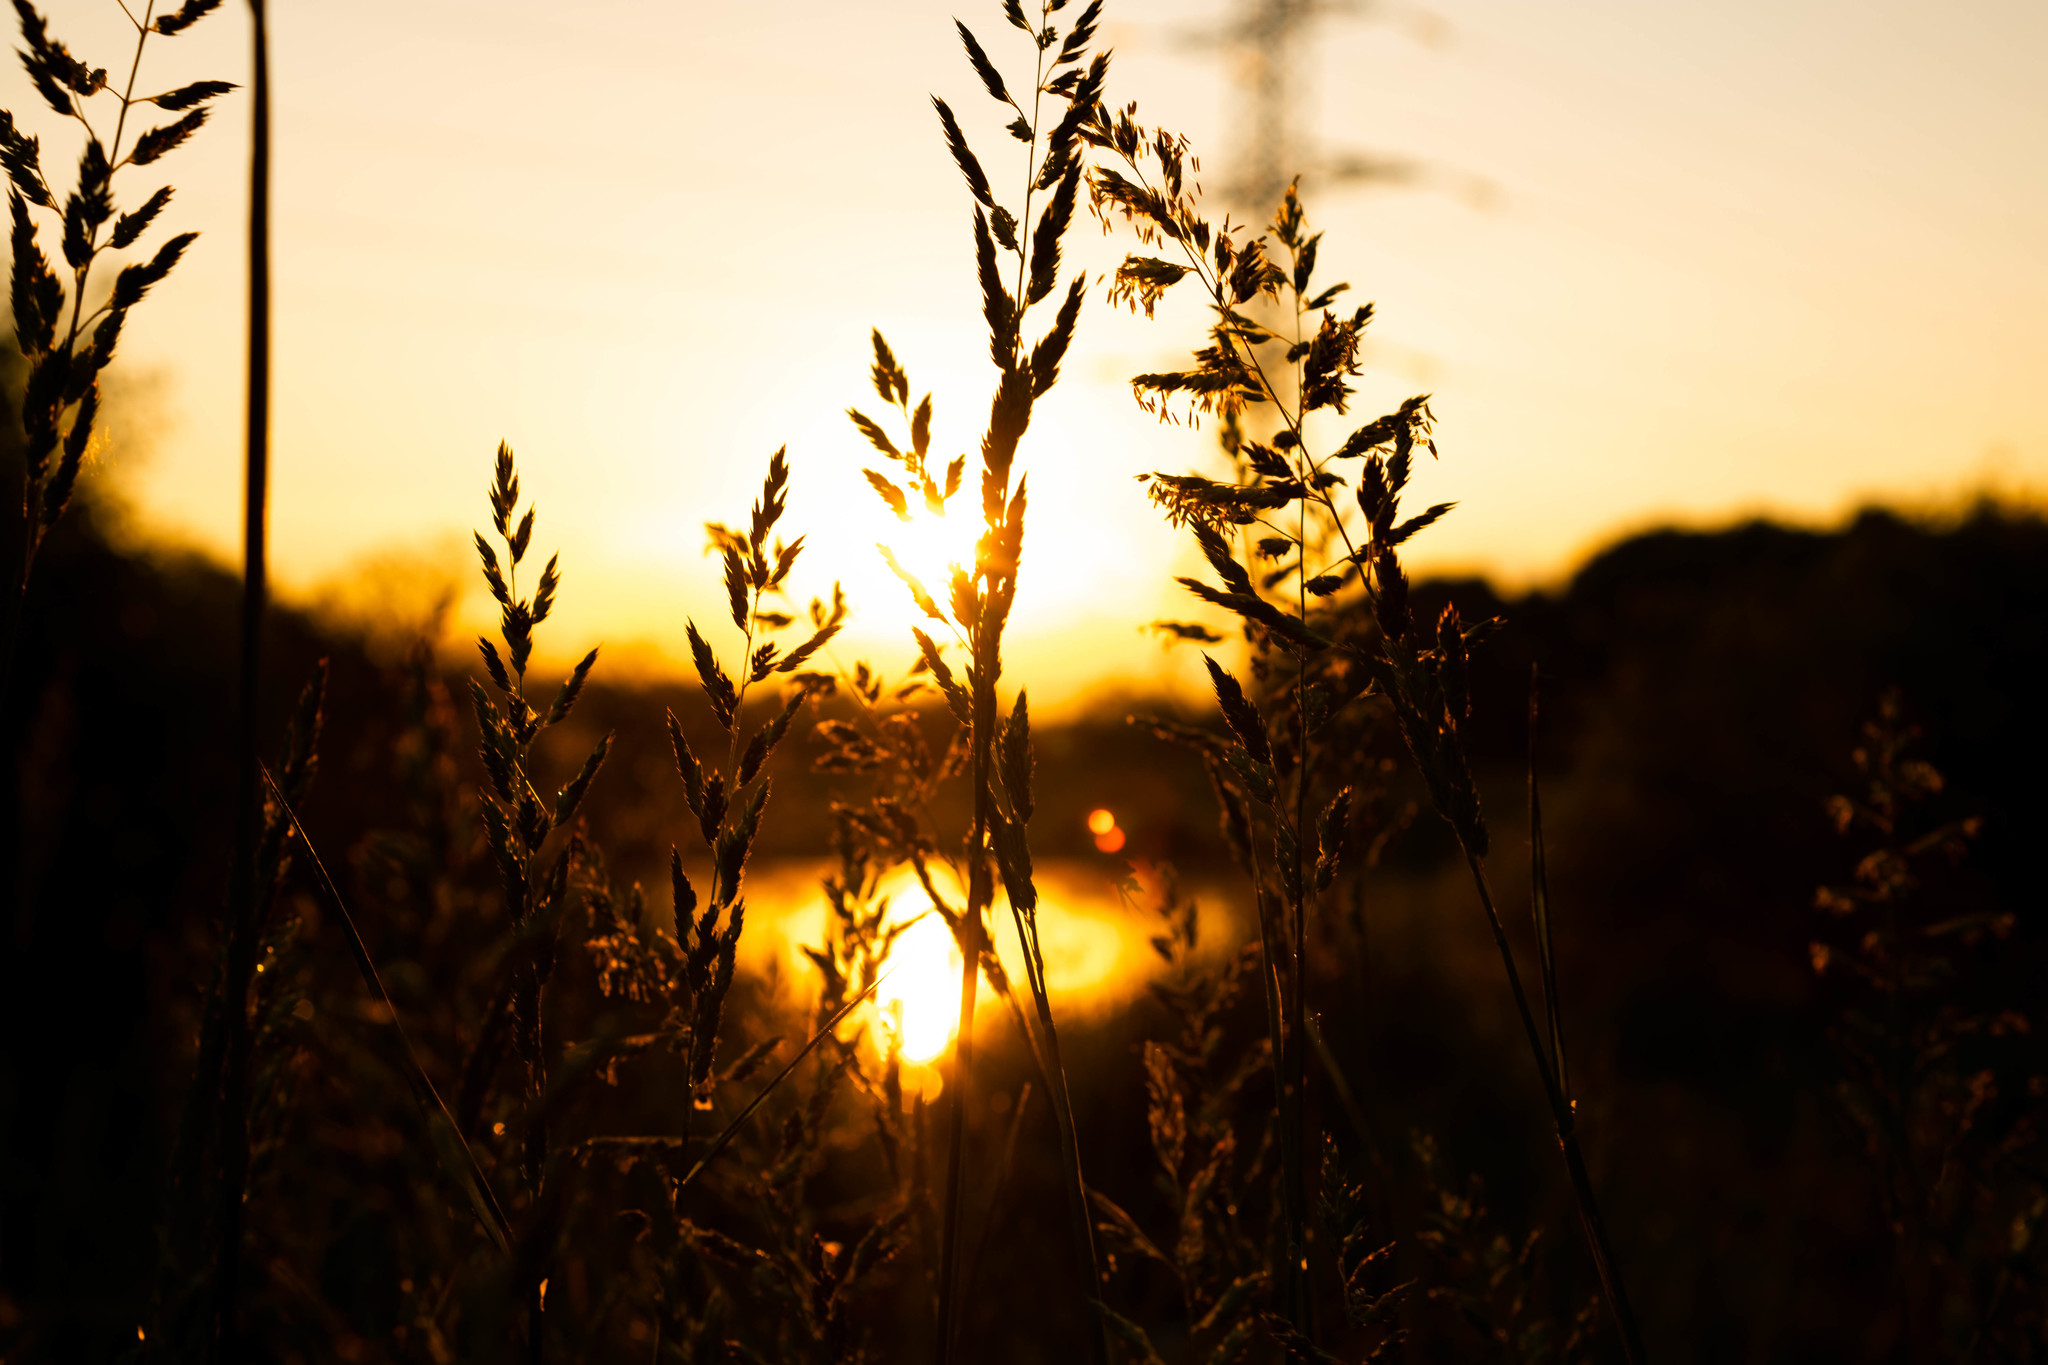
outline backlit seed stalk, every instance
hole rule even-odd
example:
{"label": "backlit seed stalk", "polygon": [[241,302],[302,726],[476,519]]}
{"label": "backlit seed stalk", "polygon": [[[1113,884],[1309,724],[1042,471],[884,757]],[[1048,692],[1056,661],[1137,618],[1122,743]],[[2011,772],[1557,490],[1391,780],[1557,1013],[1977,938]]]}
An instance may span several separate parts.
{"label": "backlit seed stalk", "polygon": [[[804,670],[843,628],[848,608],[841,589],[810,603],[808,625],[770,603],[785,596],[805,541],[778,535],[791,479],[786,448],[771,454],[760,494],[742,525],[705,522],[709,552],[721,562],[727,613],[742,649],[724,657],[694,619],[685,632],[704,700],[723,740],[724,760],[700,759],[673,710],[664,717],[677,774],[711,871],[701,893],[685,870],[680,840],[669,848],[674,931],[650,924],[639,885],[620,896],[594,847],[579,834],[573,843],[572,888],[592,922],[586,945],[596,966],[599,993],[638,1020],[642,1031],[596,1042],[606,1048],[603,1068],[585,1061],[583,1076],[642,1055],[680,1061],[687,1087],[677,1133],[590,1136],[550,1154],[550,1172],[592,1152],[661,1154],[662,1187],[676,1226],[694,1230],[690,1208],[703,1193],[695,1187],[806,1059],[821,1051],[814,1089],[783,1137],[815,1150],[824,1135],[814,1124],[845,1071],[846,1051],[834,1031],[881,983],[871,953],[857,983],[848,982],[831,950],[811,953],[826,978],[811,1037],[707,1140],[693,1136],[693,1113],[714,1111],[727,1086],[746,1082],[774,1058],[782,1040],[770,1037],[721,1062],[739,942],[745,925],[744,879],[772,793],[768,769],[809,697],[830,689],[830,676]],[[792,1209],[778,1251],[818,1278],[806,1309],[829,1303],[823,1321],[806,1320],[829,1359],[842,1358],[847,1327],[834,1286],[891,1249],[901,1220],[879,1220],[843,1260],[825,1253],[799,1210]],[[656,1295],[657,1331],[685,1341],[710,1327],[664,1290]],[[662,1282],[669,1287],[692,1271],[698,1248],[686,1238],[666,1253]],[[781,704],[749,728],[746,700],[770,681],[786,684]],[[572,1195],[551,1175],[546,1208],[559,1221]]]}
{"label": "backlit seed stalk", "polygon": [[[686,1056],[693,1108],[710,1109],[717,1081],[716,1050],[745,916],[743,880],[773,786],[764,771],[805,703],[808,675],[799,672],[842,628],[848,609],[836,584],[829,608],[821,599],[810,603],[810,633],[787,650],[778,636],[795,623],[795,616],[767,611],[766,598],[782,595],[805,544],[802,536],[786,543],[774,533],[785,510],[790,475],[784,448],[771,454],[759,499],[753,503],[745,530],[708,523],[709,548],[722,562],[729,618],[742,639],[742,650],[731,673],[693,619],[685,627],[694,665],[714,720],[728,739],[725,766],[699,760],[672,711],[666,718],[671,747],[686,800],[711,863],[711,878],[701,913],[698,892],[685,872],[679,846],[671,844],[670,871],[679,960],[673,988],[676,1013],[689,1022],[677,1044]],[[742,739],[748,691],[779,676],[791,682],[780,708]]]}
{"label": "backlit seed stalk", "polygon": [[[30,5],[18,3],[24,68],[48,108],[82,128],[86,144],[74,189],[60,198],[40,161],[40,139],[21,130],[11,112],[0,110],[0,159],[9,183],[14,340],[29,368],[19,415],[25,440],[21,516],[0,627],[0,697],[9,689],[27,587],[39,549],[71,503],[98,422],[101,374],[112,360],[129,311],[174,268],[198,234],[187,232],[168,238],[149,259],[121,268],[105,300],[89,313],[83,308],[95,268],[106,255],[135,247],[170,201],[171,187],[161,187],[129,212],[116,214],[114,180],[125,168],[150,166],[186,141],[208,120],[211,101],[236,88],[226,81],[202,80],[152,95],[135,95],[143,56],[151,36],[174,37],[219,7],[221,0],[188,0],[176,11],[159,16],[150,0],[138,15],[124,10],[137,35],[129,71],[119,91],[109,85],[106,69],[87,67],[48,31],[47,20]],[[59,254],[69,274],[69,295],[39,243],[35,209],[58,219]],[[179,116],[127,139],[130,117],[146,104]],[[116,101],[111,136],[104,140],[92,118],[103,95]],[[256,30],[263,31],[262,0],[250,0]],[[260,109],[253,135],[260,146],[267,138]],[[255,65],[260,80],[264,64],[259,42]],[[251,241],[251,261],[264,249]],[[268,174],[252,166],[252,182]]]}
{"label": "backlit seed stalk", "polygon": [[[967,734],[974,817],[964,850],[967,903],[950,921],[962,956],[960,1010],[947,1103],[947,1166],[941,1228],[936,1358],[944,1363],[960,1348],[967,1112],[973,1088],[973,1020],[978,974],[995,963],[987,926],[994,899],[993,863],[1001,874],[1025,957],[1034,1010],[1024,1030],[1052,1101],[1075,1256],[1092,1306],[1101,1295],[1091,1216],[1037,935],[1037,899],[1024,827],[1031,814],[1028,714],[1021,696],[1006,722],[998,705],[1002,635],[1013,603],[1023,542],[1025,480],[1011,475],[1035,403],[1054,385],[1079,314],[1086,276],[1072,279],[1049,330],[1027,350],[1021,328],[1026,312],[1052,295],[1059,277],[1061,242],[1071,221],[1082,179],[1081,126],[1099,100],[1108,59],[1086,54],[1103,6],[1092,0],[1063,34],[1052,21],[1066,0],[1040,0],[1034,25],[1016,0],[1006,0],[1002,14],[1034,44],[1034,72],[1028,105],[1016,98],[970,29],[956,24],[966,54],[987,95],[1012,117],[1007,130],[1028,149],[1020,216],[1000,205],[950,106],[934,98],[947,146],[975,202],[974,255],[998,382],[980,452],[983,531],[971,570],[955,567],[945,610],[914,574],[883,550],[920,609],[966,645],[970,665],[965,683],[955,678],[932,637],[917,631],[921,660]],[[951,462],[942,485],[929,471],[930,398],[912,416],[909,449],[899,449],[879,425],[856,411],[850,415],[865,437],[908,476],[907,491],[882,472],[864,473],[895,515],[909,521],[912,497],[921,496],[926,512],[940,517],[959,485],[964,459]],[[908,412],[908,383],[878,332],[874,376],[879,396]],[[1096,1315],[1090,1323],[1089,1359],[1107,1365],[1107,1325]],[[1049,131],[1046,96],[1066,101]],[[1012,272],[999,269],[1002,250],[1016,256]],[[1034,220],[1038,193],[1049,196]]]}
{"label": "backlit seed stalk", "polygon": [[[479,531],[474,538],[485,583],[499,609],[503,655],[489,636],[478,638],[478,651],[499,701],[472,679],[470,689],[488,784],[480,807],[488,844],[499,871],[509,928],[515,935],[507,985],[512,1045],[523,1077],[520,1169],[527,1189],[530,1219],[542,1209],[549,1170],[548,1047],[543,1030],[545,989],[555,963],[559,922],[570,902],[574,844],[544,863],[543,852],[550,835],[573,820],[612,744],[611,734],[602,738],[582,766],[551,801],[541,795],[533,776],[534,746],[543,731],[568,719],[597,659],[595,648],[581,659],[544,712],[531,704],[524,687],[537,628],[550,616],[561,581],[558,558],[550,556],[530,597],[520,597],[518,571],[531,546],[535,516],[532,506],[519,518],[520,487],[513,452],[501,442],[488,495],[495,534],[505,547],[503,568],[492,544]],[[528,1360],[539,1361],[543,1354],[545,1247],[526,1293]]]}
{"label": "backlit seed stalk", "polygon": [[[1149,475],[1150,495],[1172,523],[1192,529],[1222,588],[1192,577],[1180,580],[1197,598],[1238,616],[1259,667],[1266,651],[1293,655],[1296,765],[1292,821],[1282,807],[1281,772],[1259,706],[1213,659],[1208,665],[1234,745],[1194,738],[1207,757],[1235,842],[1251,843],[1254,808],[1269,812],[1291,926],[1292,976],[1286,1029],[1272,1029],[1286,1061],[1279,1082],[1283,1136],[1296,1161],[1285,1171],[1289,1225],[1288,1307],[1296,1332],[1312,1335],[1300,1208],[1305,1018],[1303,996],[1311,705],[1327,716],[1371,691],[1385,700],[1441,814],[1461,840],[1527,1032],[1598,1271],[1630,1361],[1642,1359],[1640,1340],[1593,1195],[1560,1076],[1562,1062],[1546,911],[1539,928],[1557,1064],[1545,1050],[1483,873],[1487,834],[1458,727],[1469,712],[1465,627],[1451,607],[1431,631],[1414,621],[1397,547],[1452,509],[1444,503],[1402,520],[1398,510],[1419,448],[1436,453],[1426,395],[1362,426],[1321,457],[1312,453],[1306,421],[1317,409],[1345,413],[1371,306],[1342,315],[1332,307],[1344,284],[1308,295],[1321,235],[1307,235],[1298,195],[1288,189],[1271,229],[1289,255],[1286,269],[1268,255],[1266,240],[1211,226],[1198,210],[1185,141],[1136,124],[1133,109],[1095,111],[1085,135],[1122,168],[1098,165],[1090,181],[1091,204],[1106,225],[1121,217],[1147,247],[1169,247],[1174,259],[1131,254],[1116,271],[1109,296],[1149,315],[1163,292],[1192,274],[1208,295],[1214,322],[1192,370],[1138,375],[1131,382],[1141,405],[1164,416],[1177,403],[1224,419],[1234,438],[1236,417],[1248,406],[1270,404],[1283,429],[1268,443],[1235,439],[1239,479],[1225,484],[1194,475]],[[1269,377],[1278,367],[1260,351],[1284,342],[1243,310],[1286,293],[1293,303],[1294,337],[1284,348],[1297,399],[1291,409]],[[1322,885],[1340,856],[1350,792],[1340,790],[1317,831],[1316,885]],[[1258,579],[1233,554],[1226,531],[1267,530],[1257,552],[1282,563]],[[1206,625],[1170,622],[1161,627],[1179,638],[1221,641]],[[1291,577],[1295,588],[1290,612],[1265,595]],[[1332,490],[1351,486],[1358,512],[1348,516]],[[1265,894],[1255,877],[1268,956],[1277,937],[1265,923]],[[1312,337],[1300,325],[1311,313],[1321,313]],[[1348,477],[1331,466],[1359,461]],[[1276,515],[1295,507],[1292,527]]]}
{"label": "backlit seed stalk", "polygon": [[[1146,261],[1135,276],[1129,260],[1111,292],[1149,313],[1160,282],[1193,273],[1203,285],[1222,323],[1213,332],[1222,387],[1207,389],[1217,409],[1234,421],[1240,403],[1269,400],[1285,428],[1271,449],[1253,444],[1257,472],[1289,479],[1295,497],[1260,501],[1253,514],[1232,520],[1281,533],[1299,558],[1292,574],[1295,581],[1295,622],[1306,623],[1312,584],[1317,595],[1328,595],[1325,579],[1311,575],[1305,564],[1333,530],[1344,538],[1342,519],[1318,478],[1321,471],[1300,438],[1312,378],[1309,362],[1315,350],[1299,341],[1308,281],[1319,240],[1301,236],[1302,217],[1291,190],[1275,220],[1275,231],[1290,254],[1292,271],[1284,272],[1264,256],[1263,239],[1233,251],[1226,233],[1216,239],[1213,261],[1203,253],[1209,227],[1186,211],[1162,235],[1176,243],[1187,267],[1161,261]],[[1326,853],[1321,872],[1312,879],[1308,869],[1309,800],[1315,766],[1306,700],[1310,683],[1308,652],[1300,648],[1299,629],[1277,635],[1295,655],[1292,811],[1279,783],[1288,775],[1275,767],[1269,753],[1256,783],[1252,805],[1267,812],[1272,827],[1274,874],[1279,878],[1285,920],[1274,933],[1262,928],[1261,944],[1269,958],[1261,976],[1273,982],[1271,1037],[1275,1090],[1281,1119],[1286,1255],[1283,1273],[1287,1315],[1295,1330],[1312,1339],[1315,1321],[1308,1260],[1308,1169],[1320,1138],[1310,1132],[1306,1104],[1307,1029],[1305,963],[1310,903],[1322,873],[1334,870],[1334,858]],[[1099,110],[1087,134],[1135,177],[1135,185],[1115,172],[1099,173],[1092,189],[1098,211],[1119,201],[1105,186],[1120,186],[1149,206],[1164,206],[1185,196],[1185,148],[1163,132],[1148,140],[1127,117],[1118,123]],[[1273,335],[1237,310],[1260,297],[1276,298],[1282,285],[1290,283],[1296,342],[1287,355],[1298,399],[1292,411],[1269,377],[1250,339]],[[1154,190],[1138,157],[1147,146],[1156,155],[1167,196]],[[1276,511],[1291,502],[1297,512],[1291,532],[1258,513]],[[1243,724],[1264,729],[1269,722],[1248,702]],[[1134,382],[1142,396],[1149,382],[1170,380],[1169,376],[1142,376]],[[1248,580],[1232,584],[1243,596],[1255,596]],[[1229,554],[1204,542],[1212,561]],[[1158,393],[1191,386],[1150,385]]]}

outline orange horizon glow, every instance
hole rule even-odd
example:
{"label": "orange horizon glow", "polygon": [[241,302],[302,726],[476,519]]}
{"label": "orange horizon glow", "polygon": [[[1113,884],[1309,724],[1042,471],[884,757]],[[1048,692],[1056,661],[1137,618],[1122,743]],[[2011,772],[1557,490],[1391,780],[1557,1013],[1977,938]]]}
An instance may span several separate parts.
{"label": "orange horizon glow", "polygon": [[[567,579],[537,655],[550,668],[602,640],[611,677],[685,673],[684,619],[720,620],[717,566],[703,557],[703,522],[743,517],[770,451],[788,444],[794,476],[787,527],[810,538],[794,605],[844,580],[856,614],[837,651],[902,675],[917,614],[873,545],[940,565],[973,538],[971,459],[961,529],[894,522],[859,475],[875,460],[842,411],[868,405],[867,332],[878,326],[936,412],[934,452],[973,454],[992,388],[960,186],[932,125],[926,92],[976,99],[945,6],[898,6],[851,30],[815,0],[706,12],[655,7],[363,3],[275,15],[277,334],[272,529],[279,596],[401,631],[425,625],[445,598],[455,639],[489,619],[467,546],[496,442],[510,441]],[[1379,306],[1353,413],[1368,418],[1414,392],[1433,392],[1444,459],[1419,469],[1414,498],[1460,506],[1414,545],[1413,572],[1484,572],[1509,590],[1550,583],[1616,535],[1663,522],[1718,526],[1755,513],[1824,524],[1873,499],[1922,508],[1987,486],[2040,506],[2048,478],[2048,201],[2048,114],[2029,55],[2048,50],[2048,10],[1990,0],[1957,25],[1933,8],[1846,8],[1816,0],[1698,9],[1458,0],[1433,47],[1378,24],[1327,19],[1301,57],[1299,118],[1323,273]],[[1172,367],[1202,338],[1202,311],[1170,296],[1156,323],[1118,313],[1092,288],[1076,343],[1019,452],[1032,503],[1004,678],[1053,711],[1109,690],[1197,693],[1194,651],[1163,651],[1146,621],[1200,616],[1170,578],[1197,561],[1146,504],[1135,474],[1212,467],[1213,432],[1158,425],[1131,404],[1129,374]],[[238,528],[246,101],[228,96],[203,134],[164,162],[178,224],[203,236],[127,327],[88,481],[126,504],[133,544],[189,545],[231,561]],[[1223,0],[1111,0],[1102,42],[1117,51],[1113,90],[1192,139],[1221,184],[1237,151],[1226,61],[1184,38],[1219,26]],[[247,20],[228,11],[147,60],[144,82],[242,71]],[[1407,157],[1431,171],[1408,188],[1364,190],[1315,176],[1315,157],[1362,151]],[[52,16],[71,49],[101,64],[126,45],[126,21],[111,3]],[[1069,240],[1069,266],[1100,275],[1129,245],[1080,222]],[[968,133],[1000,183],[1011,148],[987,110],[961,102]],[[74,134],[38,124],[49,166],[76,161]],[[3,101],[28,120],[37,98],[11,66]],[[730,110],[755,110],[736,144]]]}

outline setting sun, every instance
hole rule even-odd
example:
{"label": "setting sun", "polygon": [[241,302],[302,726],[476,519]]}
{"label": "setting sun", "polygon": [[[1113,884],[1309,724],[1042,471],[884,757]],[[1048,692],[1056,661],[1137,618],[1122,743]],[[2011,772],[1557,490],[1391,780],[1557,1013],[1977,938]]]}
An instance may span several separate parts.
{"label": "setting sun", "polygon": [[944,593],[952,568],[972,562],[978,529],[969,511],[945,517],[920,510],[907,522],[891,518],[877,508],[877,518],[884,528],[878,538],[905,568],[917,576],[936,597]]}

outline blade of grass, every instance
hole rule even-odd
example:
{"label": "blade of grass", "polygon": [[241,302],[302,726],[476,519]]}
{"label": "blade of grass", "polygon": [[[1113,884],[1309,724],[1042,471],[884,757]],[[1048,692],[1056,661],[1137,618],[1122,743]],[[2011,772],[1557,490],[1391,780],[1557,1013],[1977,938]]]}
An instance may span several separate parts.
{"label": "blade of grass", "polygon": [[1492,897],[1481,859],[1466,847],[1468,865],[1499,950],[1519,1014],[1553,1114],[1554,1123],[1595,1264],[1630,1365],[1641,1365],[1647,1358],[1629,1299],[1623,1286],[1575,1130],[1575,1112],[1564,1099],[1537,1026],[1499,914]]}
{"label": "blade of grass", "polygon": [[[1022,1029],[1052,1104],[1058,1137],[1058,1156],[1079,1266],[1089,1282],[1089,1299],[1096,1309],[1096,1330],[1089,1334],[1090,1361],[1097,1365],[1108,1365],[1110,1323],[1101,1315],[1101,1276],[1080,1153],[1078,1132],[1051,1007],[1035,916],[1026,916],[1013,902],[1012,910],[1038,1018],[1038,1030]],[[970,1267],[967,1283],[974,1285],[974,1270]]]}
{"label": "blade of grass", "polygon": [[839,1024],[847,1015],[877,989],[893,973],[893,969],[878,976],[874,982],[847,1001],[761,1089],[725,1127],[702,1155],[677,1184],[677,1192],[689,1185],[730,1143],[757,1109],[794,1070]]}
{"label": "blade of grass", "polygon": [[401,1043],[407,1068],[406,1074],[427,1123],[438,1156],[471,1202],[500,1251],[510,1252],[511,1228],[479,1163],[455,1120],[426,1073],[354,921],[304,827],[267,767],[261,767],[262,776],[306,853],[317,882],[344,927],[350,951],[367,986],[378,998]]}

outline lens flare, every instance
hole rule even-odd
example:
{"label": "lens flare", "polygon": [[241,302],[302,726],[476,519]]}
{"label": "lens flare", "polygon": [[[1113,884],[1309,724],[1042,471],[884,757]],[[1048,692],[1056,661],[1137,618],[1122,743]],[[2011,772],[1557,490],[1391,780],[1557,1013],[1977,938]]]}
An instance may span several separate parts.
{"label": "lens flare", "polygon": [[927,1063],[942,1054],[952,1039],[957,1026],[961,962],[952,933],[936,913],[926,913],[899,936],[890,950],[885,968],[888,974],[877,991],[878,1014],[884,1026],[896,1034],[903,1059],[914,1063]]}

